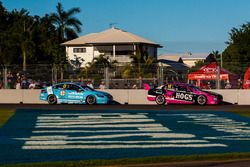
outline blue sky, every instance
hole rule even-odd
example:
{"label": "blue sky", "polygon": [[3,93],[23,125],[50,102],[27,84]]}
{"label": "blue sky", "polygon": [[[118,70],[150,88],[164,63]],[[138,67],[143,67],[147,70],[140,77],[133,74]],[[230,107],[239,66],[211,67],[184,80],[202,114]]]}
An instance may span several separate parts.
{"label": "blue sky", "polygon": [[47,13],[55,12],[57,2],[61,2],[65,10],[67,10],[73,7],[80,7],[81,13],[76,15],[83,24],[81,36],[93,32],[99,32],[109,28],[109,23],[116,23],[115,26],[122,29],[133,33],[153,41],[160,44],[165,47],[159,51],[162,53],[183,53],[187,52],[198,53],[208,53],[214,50],[223,51],[226,46],[225,43],[229,38],[228,34],[233,27],[237,28],[244,23],[250,21],[250,0],[58,0],[2,0],[4,6],[9,10],[25,8],[29,11],[31,15],[36,15],[43,16]]}

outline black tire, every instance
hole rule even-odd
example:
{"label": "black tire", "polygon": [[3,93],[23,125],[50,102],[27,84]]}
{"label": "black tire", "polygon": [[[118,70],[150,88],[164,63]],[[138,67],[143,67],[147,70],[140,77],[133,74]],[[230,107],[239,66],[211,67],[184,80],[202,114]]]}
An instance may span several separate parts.
{"label": "black tire", "polygon": [[96,103],[96,97],[91,95],[90,95],[86,97],[86,104],[91,105],[97,104]]}
{"label": "black tire", "polygon": [[199,95],[197,98],[196,102],[198,102],[196,103],[202,106],[206,105],[207,104],[207,100],[206,96],[202,95]]}
{"label": "black tire", "polygon": [[163,95],[157,95],[155,100],[158,105],[164,105],[166,102],[165,96]]}
{"label": "black tire", "polygon": [[47,100],[49,104],[57,104],[57,99],[55,95],[52,94],[48,96]]}

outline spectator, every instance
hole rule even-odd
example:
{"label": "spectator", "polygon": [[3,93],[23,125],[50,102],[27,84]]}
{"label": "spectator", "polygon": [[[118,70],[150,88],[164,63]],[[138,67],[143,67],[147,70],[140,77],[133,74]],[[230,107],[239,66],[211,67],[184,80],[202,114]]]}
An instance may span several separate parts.
{"label": "spectator", "polygon": [[100,85],[99,84],[99,89],[105,89],[106,87],[104,82],[102,81]]}
{"label": "spectator", "polygon": [[207,84],[207,89],[211,89],[211,85],[209,81]]}
{"label": "spectator", "polygon": [[3,89],[4,85],[3,87],[3,83],[4,82],[0,81],[0,89]]}
{"label": "spectator", "polygon": [[21,89],[21,83],[20,79],[17,79],[16,86],[15,84],[15,89]]}
{"label": "spectator", "polygon": [[23,89],[27,89],[28,88],[28,84],[27,79],[25,75],[22,75],[21,80],[21,88]]}
{"label": "spectator", "polygon": [[132,87],[133,89],[137,89],[137,85],[135,83]]}
{"label": "spectator", "polygon": [[36,85],[34,81],[31,81],[30,85],[29,83],[29,89],[35,89]]}
{"label": "spectator", "polygon": [[240,79],[239,78],[237,84],[238,82],[238,89],[242,89],[242,80]]}
{"label": "spectator", "polygon": [[229,81],[227,80],[225,87],[225,89],[231,89],[231,85]]}
{"label": "spectator", "polygon": [[92,82],[93,81],[88,81],[87,84],[87,86],[93,89],[94,89]]}
{"label": "spectator", "polygon": [[11,72],[8,72],[7,77],[7,87],[8,89],[12,89],[14,86],[14,82],[13,84],[14,78]]}

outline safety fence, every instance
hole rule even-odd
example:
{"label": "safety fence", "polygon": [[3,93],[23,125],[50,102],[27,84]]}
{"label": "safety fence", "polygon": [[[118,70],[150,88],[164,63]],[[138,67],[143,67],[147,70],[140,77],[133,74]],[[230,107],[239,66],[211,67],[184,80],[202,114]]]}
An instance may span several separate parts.
{"label": "safety fence", "polygon": [[[148,84],[152,87],[161,85],[167,83],[176,83],[174,82],[191,83],[197,85],[205,89],[213,89],[218,88],[218,82],[220,89],[229,88],[239,89],[242,88],[244,73],[232,75],[234,73],[228,72],[229,77],[225,79],[222,75],[217,76],[218,72],[214,75],[205,74],[202,76],[195,76],[198,77],[208,77],[206,78],[198,78],[190,79],[189,73],[190,74],[201,69],[199,68],[190,68],[183,65],[177,66],[165,65],[157,63],[158,64],[139,64],[136,66],[130,64],[108,65],[97,65],[89,67],[75,68],[67,64],[63,65],[54,65],[42,64],[28,65],[24,71],[22,65],[15,65],[3,66],[0,72],[0,89],[39,89],[60,82],[80,82],[91,85],[95,88],[99,88],[100,85],[104,85],[106,89],[143,89],[144,83]],[[205,71],[213,71],[212,67],[207,66]],[[225,72],[222,68],[218,70]],[[231,85],[228,87],[229,81]]]}

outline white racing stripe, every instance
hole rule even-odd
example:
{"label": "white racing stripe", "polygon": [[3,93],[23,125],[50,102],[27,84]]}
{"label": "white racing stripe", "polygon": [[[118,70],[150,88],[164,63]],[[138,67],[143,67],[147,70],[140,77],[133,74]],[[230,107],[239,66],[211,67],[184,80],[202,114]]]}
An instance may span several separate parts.
{"label": "white racing stripe", "polygon": [[216,147],[227,147],[227,145],[222,144],[218,144],[214,143],[216,144],[160,144],[134,145],[115,144],[107,145],[57,145],[47,146],[49,145],[43,146],[32,146],[26,145],[21,148],[23,149],[40,150],[47,149],[45,150],[54,149],[58,149],[56,150],[65,149],[118,149],[127,148],[125,149],[132,148],[197,148]]}

